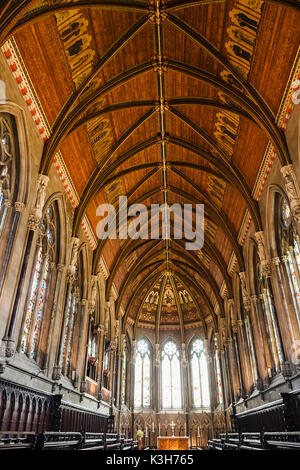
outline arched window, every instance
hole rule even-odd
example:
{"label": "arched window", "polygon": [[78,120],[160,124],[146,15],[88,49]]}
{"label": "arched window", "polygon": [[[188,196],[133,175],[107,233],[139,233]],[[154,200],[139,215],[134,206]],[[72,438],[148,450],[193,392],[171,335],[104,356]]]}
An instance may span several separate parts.
{"label": "arched window", "polygon": [[151,403],[151,353],[150,346],[149,342],[145,339],[141,339],[137,342],[136,349],[135,379],[134,403],[136,407],[149,407]]}
{"label": "arched window", "polygon": [[171,341],[166,342],[163,348],[162,353],[162,368],[161,366],[162,374],[162,408],[173,408],[177,409],[181,408],[182,404],[181,391],[181,372],[179,356],[179,351],[177,346],[175,342],[170,340]]}
{"label": "arched window", "polygon": [[277,249],[278,253],[283,259],[288,276],[290,288],[291,291],[299,330],[300,328],[300,239],[293,225],[291,209],[286,198],[277,193],[276,196],[276,217],[277,215],[276,227]]}
{"label": "arched window", "polygon": [[210,396],[209,389],[208,372],[207,363],[203,341],[197,338],[192,341],[190,352],[190,361],[192,382],[193,398],[193,405],[198,408],[202,407],[206,408],[210,406]]}
{"label": "arched window", "polygon": [[21,351],[32,358],[36,358],[38,349],[38,345],[41,333],[41,327],[48,298],[49,287],[51,279],[51,268],[58,262],[59,252],[59,219],[57,203],[55,200],[45,211],[41,222],[37,244],[35,256],[34,266],[32,274],[25,316],[25,322],[21,342]]}
{"label": "arched window", "polygon": [[16,133],[14,117],[6,113],[0,113],[0,237],[3,232],[4,224],[7,216],[8,206],[5,202],[11,202],[12,196],[13,198],[15,176],[17,161],[16,155],[17,147],[15,140]]}

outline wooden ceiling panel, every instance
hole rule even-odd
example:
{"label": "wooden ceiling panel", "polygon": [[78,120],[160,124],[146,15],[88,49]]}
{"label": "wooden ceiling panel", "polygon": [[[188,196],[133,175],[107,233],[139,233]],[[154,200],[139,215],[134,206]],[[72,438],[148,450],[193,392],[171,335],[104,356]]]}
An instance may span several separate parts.
{"label": "wooden ceiling panel", "polygon": [[[232,231],[232,236],[236,241],[246,209],[246,202],[235,188],[235,182],[221,177],[217,166],[221,160],[221,153],[226,154],[227,161],[236,167],[252,190],[256,182],[269,139],[265,132],[241,114],[234,114],[224,107],[208,105],[208,100],[218,103],[230,102],[230,97],[220,93],[220,88],[171,69],[172,61],[201,69],[243,92],[238,75],[255,87],[274,113],[278,112],[300,41],[299,12],[277,5],[249,0],[231,0],[221,3],[184,7],[174,12],[159,27],[150,20],[109,59],[89,83],[89,92],[94,94],[117,77],[144,63],[151,64],[146,72],[119,83],[75,118],[81,119],[86,111],[90,114],[110,106],[130,101],[133,106],[100,115],[80,127],[59,143],[59,148],[79,198],[87,186],[97,182],[89,180],[97,168],[112,168],[110,177],[130,168],[144,164],[158,163],[159,171],[143,182],[154,167],[141,168],[112,179],[88,201],[86,213],[95,234],[99,218],[96,214],[98,205],[104,203],[116,204],[120,195],[125,195],[138,186],[129,203],[156,188],[160,190],[146,200],[147,205],[165,202],[182,204],[191,202],[190,198],[179,194],[183,192],[201,202],[206,194],[218,214],[229,221],[228,229]],[[36,24],[19,31],[15,37],[23,61],[46,116],[51,126],[69,97],[92,72],[120,37],[144,15],[139,13],[85,9],[48,17]],[[159,260],[157,272],[169,269],[177,273],[176,284],[184,274],[204,289],[214,307],[216,298],[209,280],[210,275],[219,289],[224,280],[221,270],[205,251],[195,254],[185,253],[184,248],[171,241],[162,241],[155,246],[151,243],[142,245],[120,264],[113,281],[118,291],[142,258],[156,253]],[[215,216],[207,216],[213,211],[205,210],[205,238],[210,247],[216,248],[225,266],[229,263],[233,250],[233,244]],[[111,271],[125,242],[117,240],[107,240],[101,253]],[[183,30],[172,24],[173,19],[178,25],[182,21],[194,29],[211,50],[216,49],[219,60],[189,37]],[[120,137],[156,104],[156,111],[124,140],[111,157],[107,156]],[[157,143],[132,156],[118,167],[108,167],[113,163],[120,163],[122,155],[149,138],[157,138]],[[201,149],[213,156],[213,163],[208,163],[203,156],[169,142],[169,137],[183,139],[197,149]],[[152,268],[146,268],[140,276],[136,276],[127,288],[122,301],[124,307]],[[188,263],[192,255],[206,266],[207,276],[196,273]],[[169,104],[172,99],[190,98],[207,99],[206,104]],[[206,301],[197,289],[191,288],[205,315],[209,313]],[[130,313],[132,319],[140,306],[138,298]],[[178,164],[189,163],[205,167],[200,170]],[[233,68],[230,73],[224,63],[230,63]],[[76,102],[87,100],[88,92]],[[220,151],[213,151],[210,139]],[[168,246],[168,257],[174,263],[166,264]],[[144,100],[151,101],[151,106],[145,106]],[[182,256],[173,253],[175,249],[181,251]],[[177,187],[176,193],[170,190],[170,186]],[[146,315],[141,324],[147,323]],[[147,283],[145,293],[151,286]],[[99,171],[98,178],[105,174]],[[190,319],[188,312],[183,315]]]}
{"label": "wooden ceiling panel", "polygon": [[26,66],[28,72],[50,125],[52,125],[62,106],[74,89],[71,76],[62,46],[60,42],[54,17],[51,17],[38,24],[20,31],[16,36],[16,42]]}

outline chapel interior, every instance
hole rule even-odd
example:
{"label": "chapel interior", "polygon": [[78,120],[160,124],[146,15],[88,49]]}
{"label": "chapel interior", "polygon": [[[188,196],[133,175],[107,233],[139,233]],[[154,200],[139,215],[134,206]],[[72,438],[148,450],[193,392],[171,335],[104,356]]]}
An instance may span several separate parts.
{"label": "chapel interior", "polygon": [[[220,449],[300,447],[300,0],[1,0],[0,9],[0,448],[43,448],[148,449],[161,448]],[[145,224],[152,221],[152,204],[191,206],[191,229],[198,231],[196,204],[204,204],[204,227],[201,248],[187,249],[188,235],[176,237],[177,218],[172,215],[157,237],[121,237],[121,229],[135,219],[123,222],[119,197],[126,196],[128,205],[143,204]],[[98,235],[102,204],[115,206],[116,222],[108,221],[108,230],[116,235],[101,239]],[[141,222],[137,233],[146,235]]]}

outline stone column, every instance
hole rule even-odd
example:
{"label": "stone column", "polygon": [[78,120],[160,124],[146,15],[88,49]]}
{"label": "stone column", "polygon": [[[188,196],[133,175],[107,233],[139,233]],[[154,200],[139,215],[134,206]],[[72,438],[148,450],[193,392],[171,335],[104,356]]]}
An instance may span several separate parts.
{"label": "stone column", "polygon": [[182,379],[182,406],[185,412],[186,422],[186,434],[188,437],[189,433],[189,410],[191,409],[192,405],[188,391],[189,389],[188,366],[185,343],[181,343],[181,357]]}
{"label": "stone column", "polygon": [[117,381],[116,400],[116,404],[119,409],[121,408],[121,398],[122,378],[122,370],[124,358],[124,351],[125,343],[124,345],[125,338],[125,334],[122,334],[121,337],[119,344],[118,353],[118,372]]}
{"label": "stone column", "polygon": [[[251,385],[251,380],[249,367],[249,363],[251,364],[252,360],[251,356],[252,352],[250,350],[247,340],[246,340],[244,328],[245,328],[244,321],[242,320],[238,320],[238,326],[241,344],[241,350],[244,352],[239,356],[243,356],[244,369],[245,371],[246,379],[248,386],[248,387],[244,386],[248,392]],[[254,386],[256,379],[254,375],[253,370],[251,374],[252,376],[252,380]]]}
{"label": "stone column", "polygon": [[[284,287],[285,284],[283,278],[280,266],[281,266],[281,261],[279,257],[274,257],[272,261],[275,267],[278,279],[278,281],[280,288],[281,296],[283,303],[285,311],[285,318],[287,322],[288,330],[290,335],[291,343],[294,344],[295,342],[295,338],[290,316],[290,310],[288,304]],[[282,372],[286,372],[285,370]]]}
{"label": "stone column", "polygon": [[[44,205],[46,193],[46,189],[49,179],[46,175],[39,174],[36,186],[34,203],[28,220],[28,232],[24,256],[14,302],[12,309],[6,334],[3,340],[7,345],[6,350],[6,356],[10,357],[14,354],[15,346],[14,332],[16,321],[19,311],[22,294],[32,249],[34,237],[35,234],[39,228],[42,217],[42,212]],[[22,209],[21,205],[19,209]]]}
{"label": "stone column", "polygon": [[61,377],[62,368],[65,349],[65,332],[69,318],[70,311],[72,300],[71,296],[73,281],[73,279],[68,272],[66,278],[66,283],[65,300],[63,310],[62,324],[60,332],[60,337],[59,341],[58,346],[56,361],[55,365],[53,369],[53,380],[59,380]]}
{"label": "stone column", "polygon": [[66,290],[64,306],[62,322],[61,333],[59,343],[57,355],[56,364],[53,371],[53,380],[59,380],[61,376],[61,373],[64,360],[65,346],[65,338],[66,330],[69,319],[70,312],[72,301],[71,295],[73,284],[75,280],[76,267],[78,259],[78,254],[80,242],[78,238],[73,237],[71,240],[71,252],[70,263],[68,267],[66,278]]}
{"label": "stone column", "polygon": [[160,363],[161,365],[160,356],[160,346],[159,344],[155,344],[155,371],[153,379],[152,394],[152,398],[153,402],[152,406],[156,413],[160,410],[162,406],[161,399],[161,393],[160,372]]}
{"label": "stone column", "polygon": [[[12,250],[14,243],[17,230],[21,216],[25,206],[22,202],[15,202],[14,207],[14,213],[12,223],[10,229],[9,238],[7,242],[4,256],[2,266],[0,277],[0,295],[1,295],[3,287],[6,277],[9,261],[11,258]],[[4,210],[8,210],[7,209],[10,204],[8,204],[5,199],[4,204]],[[3,226],[0,230],[0,237],[2,232]],[[4,217],[0,220],[4,221]]]}
{"label": "stone column", "polygon": [[241,363],[239,348],[238,339],[238,335],[239,325],[237,320],[236,322],[234,322],[232,326],[233,330],[233,340],[235,356],[237,365],[238,375],[240,386],[240,393],[241,397],[245,398],[246,394],[245,387],[242,370]]}
{"label": "stone column", "polygon": [[264,377],[264,374],[267,374],[268,367],[267,365],[267,361],[265,353],[265,348],[263,334],[261,325],[260,321],[260,317],[258,309],[258,299],[256,295],[252,295],[251,298],[254,314],[255,321],[257,330],[257,341],[259,346],[258,348],[260,352],[261,361],[261,365],[262,373],[258,375],[262,378]]}
{"label": "stone column", "polygon": [[100,338],[102,338],[101,343],[101,360],[100,367],[98,373],[99,380],[98,385],[98,396],[99,404],[102,399],[102,395],[103,377],[104,364],[105,346],[105,328],[103,324],[101,324],[100,327]]}
{"label": "stone column", "polygon": [[[248,284],[247,279],[246,272],[240,272],[239,275],[241,282],[241,286],[243,305],[245,313],[244,326],[242,322],[240,325],[241,330],[241,338],[243,338],[243,343],[246,344],[244,337],[244,328],[245,328],[248,347],[250,363],[251,364],[253,380],[254,384],[257,388],[261,389],[262,385],[262,380],[259,373],[255,343],[253,339],[253,330],[251,320],[251,302]],[[260,331],[260,323],[257,326],[258,331]],[[254,316],[256,317],[256,311]],[[256,321],[259,321],[258,317]]]}
{"label": "stone column", "polygon": [[[285,267],[279,271],[282,273],[282,279],[284,280],[283,287],[282,287],[285,293],[285,298],[287,305],[287,309],[289,320],[290,324],[291,323],[290,314],[290,310],[286,296],[286,289],[289,289],[290,293],[290,297],[292,300],[293,307],[295,312],[296,321],[297,323],[298,329],[300,332],[300,305],[298,305],[298,302],[294,299],[293,292],[294,289],[292,281],[290,275],[290,270],[288,256],[284,254],[281,258],[282,263],[279,266],[279,270],[282,265]],[[298,284],[300,287],[300,278],[298,281],[298,275],[297,277]],[[293,332],[292,339],[294,336],[294,331],[292,326],[292,330]],[[294,272],[297,273],[297,271]]]}
{"label": "stone column", "polygon": [[58,264],[56,268],[56,276],[54,296],[51,310],[51,314],[49,326],[47,344],[46,353],[44,358],[43,369],[45,373],[48,370],[49,364],[50,351],[52,339],[55,317],[57,313],[57,305],[61,287],[62,275],[65,266],[62,264]]}
{"label": "stone column", "polygon": [[91,325],[93,318],[92,314],[89,312],[88,324],[87,333],[87,339],[85,343],[84,358],[84,362],[82,375],[80,387],[80,391],[81,393],[85,393],[87,389],[86,380],[87,373],[88,359],[88,354],[89,338],[89,334],[91,329]]}
{"label": "stone column", "polygon": [[228,341],[226,341],[224,345],[224,356],[225,370],[227,382],[228,394],[229,401],[228,405],[233,405],[234,403],[234,392],[231,377],[231,371],[229,363],[228,354],[228,348],[227,350],[228,345]]}
{"label": "stone column", "polygon": [[98,365],[97,372],[98,392],[98,399],[100,402],[101,398],[102,377],[103,365],[104,345],[104,325],[100,324],[98,328],[98,337],[99,335],[98,344]]}
{"label": "stone column", "polygon": [[83,299],[81,300],[80,311],[80,319],[78,337],[77,345],[76,364],[75,371],[74,386],[76,389],[79,385],[81,378],[80,368],[80,364],[81,362],[80,357],[82,354],[82,350],[84,350],[84,344],[82,344],[82,338],[84,319],[87,313],[88,307],[88,303],[87,299]]}
{"label": "stone column", "polygon": [[262,273],[266,280],[266,283],[269,295],[267,300],[268,300],[273,321],[273,326],[275,330],[274,338],[277,345],[277,349],[279,358],[280,365],[283,365],[285,362],[285,355],[281,335],[278,319],[277,313],[274,302],[273,297],[273,293],[271,281],[270,279],[272,274],[271,271],[271,263],[269,259],[266,247],[264,232],[256,232],[255,235],[258,247],[258,251],[262,269]]}
{"label": "stone column", "polygon": [[132,425],[133,427],[134,417],[134,413],[133,415],[134,409],[134,383],[135,373],[136,353],[136,340],[133,340],[132,343],[132,348],[130,365],[131,371],[131,387],[130,404],[130,408],[132,411]]}

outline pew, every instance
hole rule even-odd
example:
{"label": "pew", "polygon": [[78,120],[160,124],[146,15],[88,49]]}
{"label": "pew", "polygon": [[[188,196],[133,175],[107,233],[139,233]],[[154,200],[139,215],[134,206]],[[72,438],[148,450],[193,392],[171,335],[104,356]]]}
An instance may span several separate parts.
{"label": "pew", "polygon": [[18,432],[11,432],[0,432],[0,450],[14,450],[21,449],[19,450],[31,449],[34,447],[36,439],[36,434],[32,432],[28,433]]}
{"label": "pew", "polygon": [[296,450],[300,450],[300,432],[248,432],[246,433],[233,433],[221,434],[219,438],[212,439],[208,441],[208,449],[211,450],[286,450],[291,449]]}
{"label": "pew", "polygon": [[133,450],[138,448],[138,441],[131,439],[126,439],[124,435],[120,435],[116,433],[105,433],[61,432],[26,433],[22,432],[8,432],[0,432],[0,450],[17,450],[17,449],[37,451],[50,450],[76,450],[80,451],[99,450]]}

